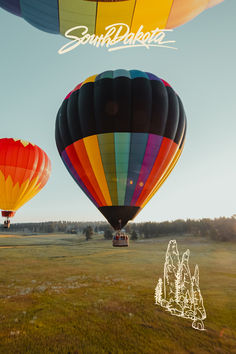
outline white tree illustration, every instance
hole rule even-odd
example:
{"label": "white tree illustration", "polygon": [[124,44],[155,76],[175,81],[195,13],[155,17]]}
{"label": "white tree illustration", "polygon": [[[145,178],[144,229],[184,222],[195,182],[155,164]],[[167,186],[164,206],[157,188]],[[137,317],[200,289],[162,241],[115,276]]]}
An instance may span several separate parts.
{"label": "white tree illustration", "polygon": [[161,305],[162,298],[163,294],[163,283],[162,278],[159,278],[157,285],[155,289],[155,303]]}
{"label": "white tree illustration", "polygon": [[199,330],[204,330],[204,326],[203,321],[206,317],[206,312],[203,304],[203,300],[199,285],[199,269],[197,264],[195,267],[194,275],[192,277],[189,266],[189,261],[190,251],[188,250],[184,252],[180,263],[178,248],[176,240],[171,240],[168,245],[166,253],[164,268],[164,280],[159,277],[155,290],[155,304],[162,306],[173,315],[193,320],[192,327]]}

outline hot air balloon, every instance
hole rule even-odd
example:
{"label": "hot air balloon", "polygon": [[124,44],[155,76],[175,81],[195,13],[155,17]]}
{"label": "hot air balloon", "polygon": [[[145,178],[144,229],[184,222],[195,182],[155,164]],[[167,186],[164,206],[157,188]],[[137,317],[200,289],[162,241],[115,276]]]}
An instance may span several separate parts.
{"label": "hot air balloon", "polygon": [[126,0],[49,0],[0,0],[0,7],[14,14],[22,17],[29,23],[43,31],[64,35],[67,30],[80,25],[87,26],[89,34],[103,34],[106,26],[117,23],[124,23],[129,25],[131,31],[136,32],[142,24],[146,31],[154,30],[158,27],[162,29],[167,28],[173,28],[183,24],[192,19],[203,11],[223,1],[224,0]]}
{"label": "hot air balloon", "polygon": [[46,184],[49,178],[51,170],[51,163],[46,153],[37,146],[27,141],[10,138],[0,139],[0,208],[2,211],[2,216],[7,218],[4,223],[5,228],[10,226],[10,222],[9,218],[14,216],[15,212],[39,192]]}
{"label": "hot air balloon", "polygon": [[145,206],[166,179],[178,160],[182,151],[185,138],[186,126],[186,119],[183,105],[179,97],[167,82],[150,73],[134,70],[107,71],[90,77],[78,85],[67,95],[58,112],[56,123],[56,142],[59,153],[67,169],[75,181],[105,217],[115,230],[120,230]]}

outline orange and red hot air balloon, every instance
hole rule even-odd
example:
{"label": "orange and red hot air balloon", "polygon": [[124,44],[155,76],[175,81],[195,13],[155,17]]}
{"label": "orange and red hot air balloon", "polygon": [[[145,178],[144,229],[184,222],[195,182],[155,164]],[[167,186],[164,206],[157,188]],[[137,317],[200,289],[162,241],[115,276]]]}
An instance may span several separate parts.
{"label": "orange and red hot air balloon", "polygon": [[9,138],[0,139],[0,208],[2,211],[2,216],[7,218],[3,225],[8,228],[10,224],[9,218],[14,216],[15,212],[23,205],[37,194],[46,184],[49,178],[51,170],[51,163],[46,153],[39,147],[29,142],[22,140]]}

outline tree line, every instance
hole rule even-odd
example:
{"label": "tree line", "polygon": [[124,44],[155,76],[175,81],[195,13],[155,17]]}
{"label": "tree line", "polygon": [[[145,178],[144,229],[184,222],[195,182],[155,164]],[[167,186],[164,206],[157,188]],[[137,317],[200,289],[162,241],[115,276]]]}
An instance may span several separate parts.
{"label": "tree line", "polygon": [[[173,221],[134,223],[129,223],[124,230],[131,235],[131,239],[145,238],[144,239],[166,236],[189,235],[207,237],[214,240],[223,241],[236,240],[236,216],[229,218],[222,217],[220,218],[210,219],[206,218],[198,220],[194,220],[190,219],[184,220],[181,219]],[[82,222],[60,221],[48,221],[50,222],[28,223],[12,223],[10,231],[14,232],[37,233],[61,233],[84,234],[87,240],[91,239],[94,234],[103,234],[105,239],[111,239],[114,231],[107,222]]]}
{"label": "tree line", "polygon": [[187,235],[207,237],[214,240],[221,241],[225,241],[236,240],[236,218],[234,217],[229,218],[221,217],[220,218],[210,219],[206,218],[198,220],[194,220],[190,219],[184,220],[166,221],[158,223],[154,222],[148,222],[135,224],[131,226],[139,235],[143,235],[144,238],[153,238],[162,236],[181,235]]}

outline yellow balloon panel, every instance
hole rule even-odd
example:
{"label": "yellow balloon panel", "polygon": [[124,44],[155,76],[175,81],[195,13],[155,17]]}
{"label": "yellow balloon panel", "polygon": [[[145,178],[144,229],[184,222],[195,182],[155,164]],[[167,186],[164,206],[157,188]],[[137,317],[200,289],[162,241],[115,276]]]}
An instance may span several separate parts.
{"label": "yellow balloon panel", "polygon": [[32,180],[26,180],[20,187],[19,183],[14,184],[10,174],[6,179],[0,169],[0,209],[3,210],[16,211],[24,204],[34,196],[37,194],[40,189],[40,183],[38,183],[38,176]]}
{"label": "yellow balloon panel", "polygon": [[97,136],[90,136],[83,139],[89,160],[98,183],[106,202],[106,205],[112,205],[112,203],[108,187],[107,182],[104,171],[103,164],[101,159],[100,148],[99,148]]}
{"label": "yellow balloon panel", "polygon": [[100,35],[104,33],[105,33],[105,28],[109,25],[115,24],[118,23],[124,23],[128,25],[129,26],[131,26],[131,23],[136,1],[134,0],[128,0],[130,1],[110,2],[98,2],[97,9],[96,34]]}
{"label": "yellow balloon panel", "polygon": [[140,26],[140,25],[144,25],[144,30],[145,32],[153,30],[157,28],[164,29],[166,25],[171,9],[172,3],[173,5],[173,0],[139,0],[136,4],[133,18],[132,23],[131,31],[136,33]]}

